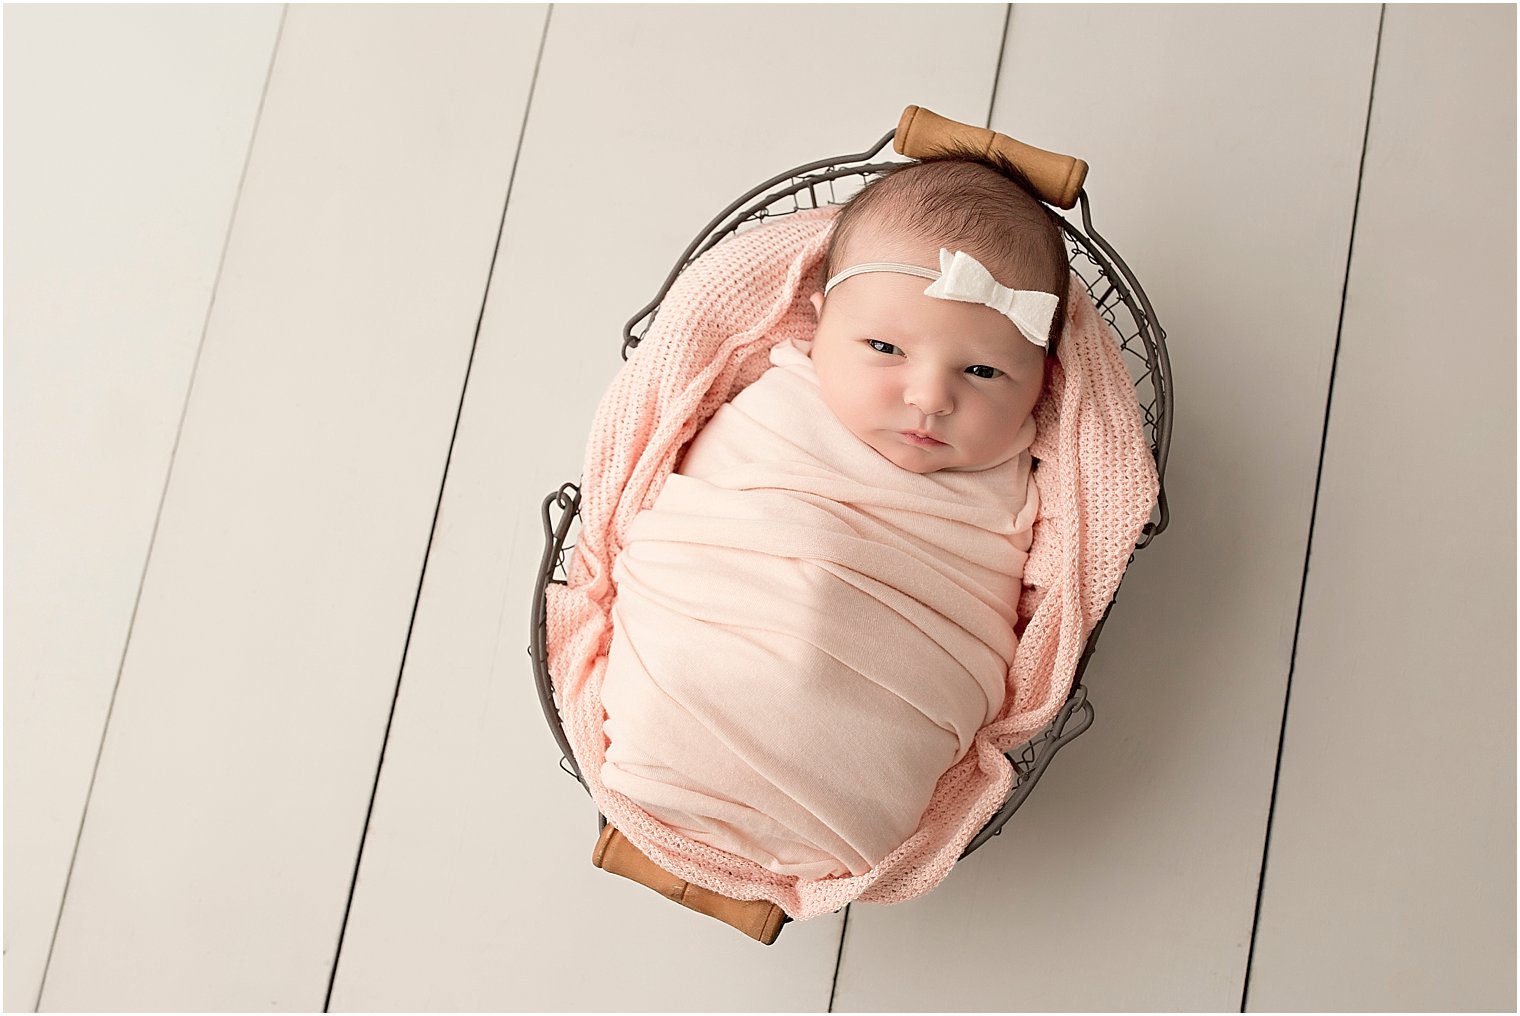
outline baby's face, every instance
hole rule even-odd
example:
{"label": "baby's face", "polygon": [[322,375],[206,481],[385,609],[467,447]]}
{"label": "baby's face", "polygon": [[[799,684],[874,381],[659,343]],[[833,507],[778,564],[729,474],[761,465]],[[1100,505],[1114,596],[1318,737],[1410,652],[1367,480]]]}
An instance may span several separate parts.
{"label": "baby's face", "polygon": [[[850,431],[893,464],[917,474],[941,470],[976,471],[1005,462],[1019,450],[1019,434],[1042,390],[1046,351],[1028,341],[1005,315],[982,305],[924,296],[928,280],[893,272],[873,272],[850,277],[813,302],[820,315],[811,355],[826,404]],[[894,261],[937,267],[937,247],[932,251],[889,251],[852,254],[843,266],[871,261]]]}

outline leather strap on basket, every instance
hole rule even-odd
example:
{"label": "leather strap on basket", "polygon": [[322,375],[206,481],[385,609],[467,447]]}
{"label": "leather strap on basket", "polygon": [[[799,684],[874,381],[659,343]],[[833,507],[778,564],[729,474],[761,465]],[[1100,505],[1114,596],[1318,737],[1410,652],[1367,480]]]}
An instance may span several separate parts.
{"label": "leather strap on basket", "polygon": [[609,823],[603,827],[592,858],[594,865],[609,872],[631,879],[690,909],[728,924],[765,945],[772,944],[778,936],[785,917],[779,906],[766,900],[742,901],[730,898],[685,881],[659,867],[639,850]]}
{"label": "leather strap on basket", "polygon": [[921,159],[959,150],[969,150],[979,155],[994,152],[1008,159],[1024,173],[1044,201],[1062,209],[1074,208],[1088,169],[1087,163],[1080,159],[1039,149],[988,129],[964,124],[941,116],[915,105],[910,105],[904,110],[893,140],[894,150],[908,158]]}

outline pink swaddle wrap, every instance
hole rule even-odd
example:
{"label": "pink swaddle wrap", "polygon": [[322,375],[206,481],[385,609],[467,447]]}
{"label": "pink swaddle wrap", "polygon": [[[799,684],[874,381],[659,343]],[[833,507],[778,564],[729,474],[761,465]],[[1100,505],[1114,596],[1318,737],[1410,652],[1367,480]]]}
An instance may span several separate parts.
{"label": "pink swaddle wrap", "polygon": [[602,694],[617,595],[612,573],[638,515],[654,505],[686,445],[721,406],[761,376],[777,343],[811,338],[814,318],[808,299],[814,289],[833,213],[828,209],[796,214],[727,239],[684,270],[661,305],[655,324],[603,398],[593,423],[581,485],[581,525],[567,583],[547,590],[548,660],[565,728],[584,778],[600,810],[639,849],[668,872],[736,899],[770,899],[797,920],[831,912],[854,900],[894,903],[925,893],[946,876],[972,837],[1001,806],[1012,786],[1012,768],[1002,752],[1021,744],[1053,718],[1067,696],[1086,637],[1110,601],[1157,495],[1154,464],[1121,352],[1078,279],[1071,283],[1066,328],[1047,390],[1035,410],[1039,500],[1017,613],[1024,623],[997,715],[975,734],[969,751],[938,780],[913,834],[862,874],[815,878],[786,875],[696,840],[659,821],[601,779],[607,751]]}
{"label": "pink swaddle wrap", "polygon": [[771,369],[720,409],[693,442],[652,507],[635,518],[614,569],[613,638],[601,692],[609,741],[601,780],[674,830],[783,874],[811,878],[864,873],[912,835],[941,775],[971,747],[976,733],[1000,711],[1016,641],[1013,628],[1038,496],[1029,497],[1031,418],[1006,462],[981,471],[917,474],[897,467],[851,433],[825,405],[810,357],[790,341],[770,350]]}

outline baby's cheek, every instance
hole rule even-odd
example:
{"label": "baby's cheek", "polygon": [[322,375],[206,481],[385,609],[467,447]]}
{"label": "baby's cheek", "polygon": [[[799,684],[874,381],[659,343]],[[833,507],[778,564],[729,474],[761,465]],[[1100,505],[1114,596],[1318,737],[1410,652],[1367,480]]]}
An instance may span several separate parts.
{"label": "baby's cheek", "polygon": [[866,441],[871,430],[870,413],[862,403],[860,389],[846,386],[825,394],[825,404],[837,420],[856,437]]}
{"label": "baby's cheek", "polygon": [[995,427],[991,432],[996,436],[990,444],[990,450],[996,458],[1001,458],[1010,453],[1015,449],[1027,445],[1027,439],[1023,433],[1030,416],[1026,413],[1020,416],[1015,413],[999,418]]}
{"label": "baby's cheek", "polygon": [[878,414],[893,414],[902,410],[905,404],[900,387],[894,384],[887,371],[877,371],[861,379],[856,389],[859,399]]}
{"label": "baby's cheek", "polygon": [[819,385],[821,398],[826,408],[837,417],[843,418],[842,408],[838,391],[828,370],[820,368],[818,372]]}

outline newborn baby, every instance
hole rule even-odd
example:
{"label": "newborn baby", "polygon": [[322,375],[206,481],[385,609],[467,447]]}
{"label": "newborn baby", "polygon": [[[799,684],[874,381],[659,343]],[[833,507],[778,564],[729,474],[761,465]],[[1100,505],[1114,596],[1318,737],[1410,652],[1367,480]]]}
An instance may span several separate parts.
{"label": "newborn baby", "polygon": [[1058,338],[1068,268],[1058,226],[1012,168],[967,157],[913,163],[869,185],[839,212],[825,261],[823,290],[813,295],[816,331],[773,347],[770,370],[718,411],[690,445],[652,507],[635,518],[614,569],[613,637],[602,687],[607,747],[602,782],[683,835],[788,875],[812,879],[865,873],[916,830],[937,782],[1002,708],[1016,637],[1016,607],[1038,501],[1029,452],[1047,355]]}

